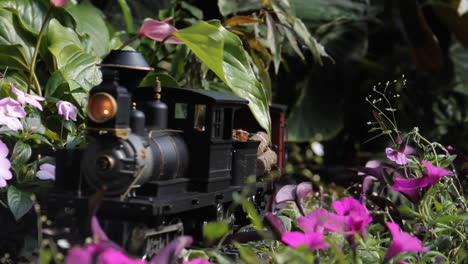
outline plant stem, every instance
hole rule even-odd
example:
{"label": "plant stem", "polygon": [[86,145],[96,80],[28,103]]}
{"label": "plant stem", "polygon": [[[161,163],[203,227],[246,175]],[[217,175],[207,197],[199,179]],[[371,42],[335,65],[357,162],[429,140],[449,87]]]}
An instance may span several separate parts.
{"label": "plant stem", "polygon": [[118,2],[122,11],[124,18],[128,34],[129,33],[135,33],[135,29],[133,23],[133,19],[130,8],[129,7],[126,1],[127,0],[118,0]]}
{"label": "plant stem", "polygon": [[28,86],[27,93],[30,93],[33,81],[34,78],[36,82],[36,93],[40,96],[42,95],[41,88],[38,82],[37,83],[37,78],[35,74],[35,68],[37,60],[37,57],[39,53],[39,47],[45,31],[45,29],[51,17],[54,8],[55,7],[51,6],[48,11],[46,16],[41,27],[36,44],[33,55],[30,67],[30,73]]}
{"label": "plant stem", "polygon": [[119,50],[123,49],[126,46],[133,41],[139,38],[142,35],[137,34],[136,35],[129,39],[121,45],[118,49]]}

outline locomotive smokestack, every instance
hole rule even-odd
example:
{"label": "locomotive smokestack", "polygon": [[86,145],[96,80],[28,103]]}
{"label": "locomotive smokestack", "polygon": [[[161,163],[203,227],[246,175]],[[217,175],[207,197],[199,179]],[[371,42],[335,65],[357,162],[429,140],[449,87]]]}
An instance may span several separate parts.
{"label": "locomotive smokestack", "polygon": [[146,124],[150,130],[158,130],[167,128],[168,118],[168,108],[166,104],[160,100],[161,98],[161,83],[157,77],[153,88],[154,96],[155,100],[148,101],[146,104],[147,113],[146,118]]}

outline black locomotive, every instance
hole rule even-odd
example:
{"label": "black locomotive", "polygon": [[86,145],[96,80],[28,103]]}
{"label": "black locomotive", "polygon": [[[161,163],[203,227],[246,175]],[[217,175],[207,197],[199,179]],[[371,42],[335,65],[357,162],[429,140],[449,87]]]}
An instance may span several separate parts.
{"label": "black locomotive", "polygon": [[[203,90],[172,88],[161,88],[157,81],[154,87],[137,87],[141,80],[151,69],[140,53],[120,50],[111,52],[102,62],[103,82],[90,91],[86,127],[90,143],[84,148],[64,149],[57,152],[56,188],[50,196],[48,204],[49,213],[67,221],[73,221],[78,226],[82,226],[86,219],[89,196],[99,190],[105,189],[98,216],[103,221],[110,236],[134,252],[151,253],[173,237],[183,232],[189,233],[199,231],[203,222],[222,218],[227,205],[231,203],[233,194],[243,188],[249,175],[255,175],[258,141],[234,141],[231,134],[235,124],[247,123],[247,129],[255,129],[253,118],[245,116],[246,110],[236,111],[246,106],[248,101],[232,94]],[[282,147],[284,120],[284,108],[273,108],[273,140],[280,154],[280,166],[282,166]],[[263,195],[271,189],[268,184],[259,177],[250,196],[261,205]]]}

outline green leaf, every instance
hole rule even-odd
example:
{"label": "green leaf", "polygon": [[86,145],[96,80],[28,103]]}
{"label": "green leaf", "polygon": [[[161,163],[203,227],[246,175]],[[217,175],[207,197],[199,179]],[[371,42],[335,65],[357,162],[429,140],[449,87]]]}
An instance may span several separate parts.
{"label": "green leaf", "polygon": [[265,17],[268,31],[267,32],[267,43],[269,47],[272,54],[275,73],[276,74],[278,74],[279,67],[281,60],[281,45],[282,39],[280,34],[277,34],[277,30],[275,25],[273,19],[269,13],[266,13]]}
{"label": "green leaf", "polygon": [[142,81],[139,86],[144,87],[153,86],[155,83],[156,78],[159,78],[160,82],[163,87],[168,87],[179,88],[179,85],[175,79],[171,76],[167,74],[160,72],[150,72]]}
{"label": "green leaf", "polygon": [[93,51],[92,55],[97,56],[103,56],[109,52],[109,46],[110,38],[109,34],[104,17],[101,11],[88,2],[85,2],[78,5],[66,5],[65,7],[66,9],[76,21],[76,32],[81,35],[88,34],[92,45],[91,46]]}
{"label": "green leaf", "polygon": [[299,8],[294,8],[296,16],[302,19],[309,27],[313,28],[341,17],[357,19],[363,18],[367,13],[368,5],[364,2],[344,0],[291,0],[293,7],[301,7]]}
{"label": "green leaf", "polygon": [[10,159],[12,164],[25,164],[30,158],[32,153],[31,146],[28,144],[24,142],[19,140],[20,141],[17,141],[12,152],[11,158]]}
{"label": "green leaf", "polygon": [[233,198],[236,202],[241,204],[243,209],[246,213],[254,227],[258,232],[263,232],[263,224],[262,219],[259,215],[255,209],[254,205],[249,201],[247,199],[243,198],[238,194],[234,192],[233,197]]}
{"label": "green leaf", "polygon": [[126,1],[127,0],[118,0],[118,2],[122,11],[123,16],[124,14],[125,23],[127,30],[128,33],[135,33],[135,29],[133,23],[133,18],[130,7],[128,5]]}
{"label": "green leaf", "polygon": [[288,141],[296,142],[315,141],[321,141],[330,139],[334,137],[340,132],[343,127],[343,115],[340,102],[340,95],[336,90],[328,88],[323,90],[321,82],[314,79],[319,73],[310,72],[308,79],[303,83],[298,85],[304,85],[297,106],[293,108],[287,121],[287,137]]}
{"label": "green leaf", "polygon": [[200,20],[204,19],[203,18],[203,11],[198,8],[184,1],[181,2],[181,7],[186,10],[197,19]]}
{"label": "green leaf", "polygon": [[[91,55],[84,51],[78,37],[74,31],[61,25],[57,20],[53,19],[50,23],[49,28],[49,42],[53,44],[49,48],[49,49],[56,59],[58,69],[69,86],[71,92],[76,90],[81,91],[80,87],[88,91],[94,86],[98,85],[102,80],[101,72],[96,65],[100,60],[99,58]],[[83,95],[81,92],[72,94],[78,103],[82,104]]]}
{"label": "green leaf", "polygon": [[24,51],[24,55],[27,62],[31,61],[35,43],[35,41],[29,33],[23,29],[16,16],[11,12],[4,9],[0,9],[0,44],[7,45],[19,45],[23,47]]}
{"label": "green leaf", "polygon": [[218,0],[218,5],[220,12],[223,16],[228,16],[226,15],[234,14],[247,11],[256,10],[260,9],[261,5],[261,1],[259,0]]}
{"label": "green leaf", "polygon": [[203,236],[212,241],[222,237],[224,235],[229,231],[229,227],[226,223],[222,222],[209,222],[203,225]]}
{"label": "green leaf", "polygon": [[420,215],[415,211],[408,206],[406,205],[402,205],[398,207],[398,210],[402,213],[407,214],[413,216],[419,217]]}
{"label": "green leaf", "polygon": [[233,243],[238,249],[241,256],[242,260],[249,264],[256,264],[261,263],[261,261],[258,257],[256,253],[250,248],[242,246],[241,244],[235,241]]}
{"label": "green leaf", "polygon": [[439,223],[447,223],[452,221],[456,221],[463,220],[462,218],[454,215],[445,215],[440,217],[434,222]]}
{"label": "green leaf", "polygon": [[20,45],[0,45],[0,68],[4,69],[8,67],[9,70],[13,70],[13,69],[25,71],[29,71],[28,60],[25,53],[24,48]]}
{"label": "green leaf", "polygon": [[230,32],[220,25],[219,21],[210,21],[209,23],[202,21],[193,26],[174,32],[174,35],[179,38],[225,83],[229,86],[233,93],[245,99],[249,100],[249,107],[260,125],[269,132],[271,128],[271,122],[269,114],[269,104],[264,90],[261,84],[256,78],[254,73],[249,63],[247,55],[239,38],[234,34]]}
{"label": "green leaf", "polygon": [[22,121],[23,129],[24,131],[28,131],[30,133],[37,133],[44,134],[46,130],[46,129],[42,123],[41,118],[37,116],[29,116],[21,120]]}
{"label": "green leaf", "polygon": [[22,25],[28,30],[36,34],[38,34],[42,24],[46,16],[48,6],[44,5],[45,1],[31,0],[2,0],[0,3],[0,8],[4,8],[14,12],[15,14],[19,16]]}
{"label": "green leaf", "polygon": [[32,193],[25,192],[20,190],[13,186],[9,186],[8,189],[7,193],[7,197],[8,205],[16,220],[18,220],[28,212],[32,207],[33,203],[31,199],[30,200],[31,194]]}

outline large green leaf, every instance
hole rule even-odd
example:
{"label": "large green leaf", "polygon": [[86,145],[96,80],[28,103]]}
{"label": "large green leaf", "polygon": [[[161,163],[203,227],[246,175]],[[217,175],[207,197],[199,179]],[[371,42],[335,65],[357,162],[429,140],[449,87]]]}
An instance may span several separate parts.
{"label": "large green leaf", "polygon": [[45,1],[31,0],[0,0],[0,8],[4,8],[14,12],[14,13],[18,15],[23,26],[30,31],[34,33],[38,34],[47,12],[47,6],[45,5]]}
{"label": "large green leaf", "polygon": [[331,139],[343,128],[343,119],[340,102],[340,94],[332,89],[324,88],[326,83],[321,84],[313,78],[309,78],[315,83],[311,83],[308,80],[301,84],[306,86],[302,89],[302,94],[300,99],[296,108],[294,108],[287,121],[287,137],[288,141],[298,142],[313,141],[315,140],[319,141]]}
{"label": "large green leaf", "polygon": [[312,28],[316,28],[322,24],[332,21],[338,18],[349,18],[358,19],[363,17],[367,13],[368,6],[365,2],[357,0],[291,0],[297,17],[302,19],[306,25]]}
{"label": "large green leaf", "polygon": [[8,69],[14,69],[19,70],[28,71],[29,67],[28,64],[29,64],[24,50],[22,46],[20,45],[0,45],[0,69],[4,69],[8,67]]}
{"label": "large green leaf", "polygon": [[271,127],[271,122],[269,114],[269,104],[264,89],[259,81],[257,80],[248,60],[247,54],[243,47],[242,43],[236,35],[228,31],[220,25],[219,21],[206,22],[202,21],[195,25],[175,32],[174,35],[182,40],[222,81],[226,83],[234,94],[249,100],[249,106],[252,112],[261,126],[269,132]]}
{"label": "large green leaf", "polygon": [[31,146],[28,144],[22,141],[17,141],[13,149],[12,154],[10,159],[13,165],[14,164],[25,164],[30,158],[32,154]]}
{"label": "large green leaf", "polygon": [[218,0],[218,6],[221,14],[224,16],[241,12],[256,10],[260,9],[262,2],[261,0]]}
{"label": "large green leaf", "polygon": [[455,85],[454,90],[468,96],[468,49],[463,47],[460,42],[456,41],[450,48],[450,55],[454,65],[455,79]]}
{"label": "large green leaf", "polygon": [[7,193],[7,197],[8,205],[16,220],[18,220],[28,212],[32,207],[33,203],[31,199],[30,200],[31,193],[26,192],[20,190],[13,186],[9,186],[8,189]]}
{"label": "large green leaf", "polygon": [[24,54],[28,62],[31,61],[35,43],[31,35],[28,34],[26,30],[23,29],[15,15],[11,12],[4,9],[0,9],[0,44],[7,45],[21,45],[24,50]]}
{"label": "large green leaf", "polygon": [[99,57],[93,56],[83,50],[79,39],[74,31],[61,25],[57,20],[53,19],[49,26],[49,34],[48,34],[50,46],[49,49],[54,56],[57,64],[58,69],[64,79],[68,84],[73,95],[78,103],[82,103],[83,96],[82,89],[89,91],[92,87],[98,85],[102,79],[101,73],[96,65],[100,61]]}
{"label": "large green leaf", "polygon": [[89,3],[85,2],[78,5],[65,5],[66,9],[76,21],[76,32],[81,35],[88,34],[92,45],[91,46],[93,51],[92,55],[98,56],[102,56],[108,53],[108,50],[110,39],[109,33],[104,18],[104,16],[101,11]]}

